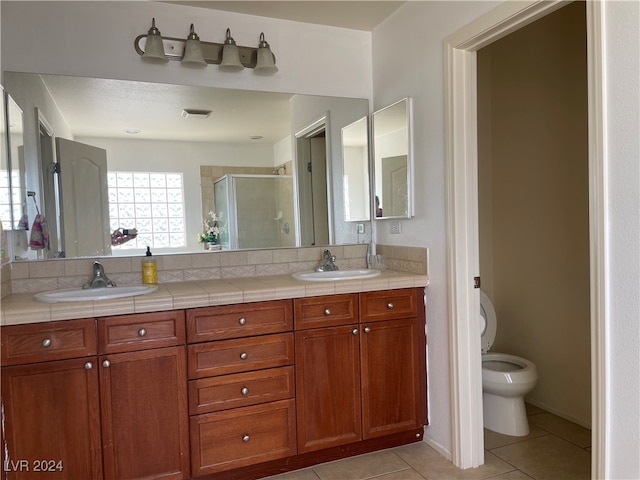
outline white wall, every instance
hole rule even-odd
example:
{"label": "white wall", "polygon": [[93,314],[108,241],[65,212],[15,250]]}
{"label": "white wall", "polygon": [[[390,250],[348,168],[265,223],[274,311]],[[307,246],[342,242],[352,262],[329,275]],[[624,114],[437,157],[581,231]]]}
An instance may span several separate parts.
{"label": "white wall", "polygon": [[608,245],[609,269],[607,276],[609,305],[607,328],[608,341],[607,436],[607,479],[640,479],[640,407],[640,314],[640,147],[640,21],[640,3],[635,1],[620,2],[610,1],[605,3],[605,45],[606,67],[605,84],[606,118],[605,131],[608,174],[607,181]]}
{"label": "white wall", "polygon": [[443,39],[495,6],[500,2],[408,2],[373,31],[373,53],[374,111],[408,96],[413,98],[413,127],[415,204],[415,218],[402,221],[402,234],[390,235],[387,221],[376,221],[377,243],[429,247],[429,286],[427,290],[427,304],[429,424],[425,434],[426,439],[446,453],[451,451],[450,362],[447,299],[445,196],[444,107]]}

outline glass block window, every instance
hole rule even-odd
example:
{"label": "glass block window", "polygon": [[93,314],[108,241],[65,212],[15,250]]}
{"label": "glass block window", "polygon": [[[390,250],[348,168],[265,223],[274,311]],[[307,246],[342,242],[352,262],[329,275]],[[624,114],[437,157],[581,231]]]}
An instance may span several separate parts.
{"label": "glass block window", "polygon": [[[13,201],[13,217],[16,224],[20,219],[22,208],[25,200],[20,198],[20,173],[17,169],[10,172],[6,170],[0,170],[0,218],[2,222],[3,231],[7,231],[12,229],[11,220],[11,207]],[[11,182],[13,190],[13,200],[10,186],[9,175],[11,175]]]}
{"label": "glass block window", "polygon": [[114,250],[143,249],[147,246],[154,248],[177,248],[186,246],[184,197],[182,173],[138,172],[130,172],[110,171],[108,175],[110,222],[112,231],[119,229],[137,229],[139,235],[134,239],[121,245],[112,247]]}

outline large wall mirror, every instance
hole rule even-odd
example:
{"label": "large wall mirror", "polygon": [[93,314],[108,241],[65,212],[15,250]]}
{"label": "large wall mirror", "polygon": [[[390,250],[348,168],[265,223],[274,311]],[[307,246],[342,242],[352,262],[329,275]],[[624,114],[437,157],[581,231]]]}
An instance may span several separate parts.
{"label": "large wall mirror", "polygon": [[374,209],[376,218],[404,218],[411,217],[413,208],[412,201],[412,161],[411,114],[411,98],[406,98],[372,114],[374,180]]}
{"label": "large wall mirror", "polygon": [[[326,127],[336,132],[368,113],[368,100],[225,89],[103,79],[4,72],[5,86],[25,113],[24,173],[27,190],[35,192],[39,210],[48,217],[50,248],[44,252],[27,251],[21,259],[142,254],[148,244],[158,254],[204,251],[207,245],[197,242],[209,212],[242,215],[243,210],[252,217],[232,219],[234,225],[225,225],[225,248],[274,248],[306,245],[299,236],[298,189],[296,185],[295,132],[305,121],[323,111],[332,123]],[[354,228],[344,220],[342,183],[343,167],[340,135],[327,130],[326,141],[327,183],[331,234],[325,244],[349,244],[363,241]],[[233,203],[247,207],[224,208],[215,204],[214,189],[220,179],[251,175],[263,183],[243,194],[238,187]],[[137,229],[138,237],[123,244],[110,244],[110,232],[119,229]],[[37,214],[35,201],[27,203],[29,220]],[[106,218],[109,228],[105,230],[98,218]]]}
{"label": "large wall mirror", "polygon": [[343,183],[344,199],[345,221],[368,221],[370,216],[369,159],[368,124],[368,117],[364,117],[342,129],[343,167]]}

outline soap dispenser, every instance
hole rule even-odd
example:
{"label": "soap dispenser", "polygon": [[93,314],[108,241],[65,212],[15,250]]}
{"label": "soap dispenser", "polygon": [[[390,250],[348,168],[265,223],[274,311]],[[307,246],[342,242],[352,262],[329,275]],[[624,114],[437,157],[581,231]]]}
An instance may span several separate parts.
{"label": "soap dispenser", "polygon": [[157,263],[155,257],[153,257],[148,245],[145,257],[143,257],[142,262],[142,280],[144,284],[157,284],[158,277],[157,274]]}

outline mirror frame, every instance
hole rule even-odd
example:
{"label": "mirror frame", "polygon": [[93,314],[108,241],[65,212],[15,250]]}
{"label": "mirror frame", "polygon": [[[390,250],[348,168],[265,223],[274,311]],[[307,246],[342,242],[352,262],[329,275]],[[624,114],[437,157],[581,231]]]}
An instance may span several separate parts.
{"label": "mirror frame", "polygon": [[[368,222],[371,218],[371,192],[370,179],[371,175],[370,170],[371,161],[370,142],[370,123],[368,115],[363,117],[342,128],[341,132],[343,187],[344,222]],[[353,182],[350,182],[346,172],[348,171],[347,164],[348,157],[346,149],[350,146],[345,144],[345,132],[351,129],[360,128],[361,122],[364,122],[364,153],[363,164],[365,172],[363,182],[361,182],[361,189],[359,193],[364,199],[363,209],[364,213],[363,216],[356,216],[352,218],[350,211],[350,200],[354,189],[350,188]],[[345,192],[349,192],[348,197]]]}
{"label": "mirror frame", "polygon": [[[411,97],[406,97],[372,113],[371,138],[371,163],[370,170],[372,173],[372,190],[373,220],[379,220],[401,218],[411,218],[414,213],[414,204],[413,165],[413,156],[412,99]],[[406,214],[402,215],[376,215],[376,197],[381,198],[383,194],[376,190],[376,183],[382,176],[380,170],[376,164],[376,137],[381,134],[376,135],[376,117],[380,119],[380,115],[403,103],[405,104],[406,151],[406,179],[407,197]]]}

